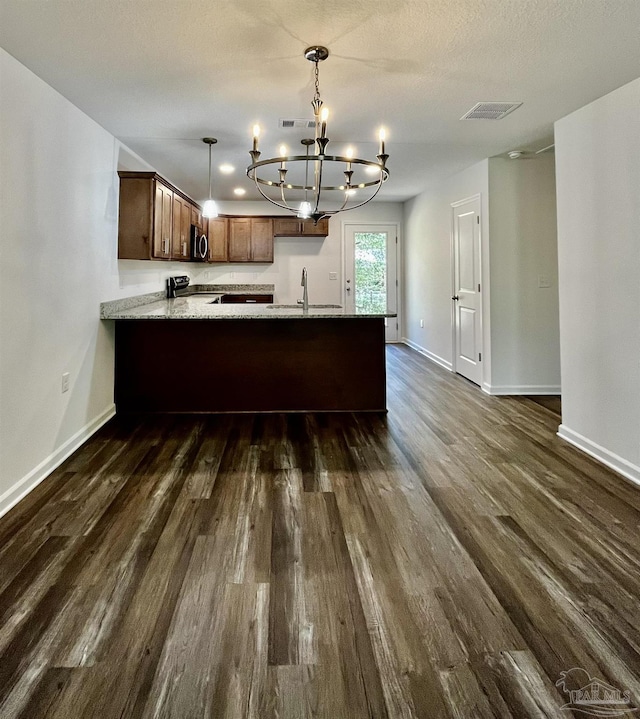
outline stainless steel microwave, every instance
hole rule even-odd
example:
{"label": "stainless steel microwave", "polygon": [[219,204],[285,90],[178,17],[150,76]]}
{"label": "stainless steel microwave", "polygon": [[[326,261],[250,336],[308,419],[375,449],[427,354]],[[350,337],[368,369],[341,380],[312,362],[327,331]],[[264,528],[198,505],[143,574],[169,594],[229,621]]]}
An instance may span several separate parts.
{"label": "stainless steel microwave", "polygon": [[207,235],[196,225],[191,225],[191,261],[207,261],[209,253],[208,240]]}

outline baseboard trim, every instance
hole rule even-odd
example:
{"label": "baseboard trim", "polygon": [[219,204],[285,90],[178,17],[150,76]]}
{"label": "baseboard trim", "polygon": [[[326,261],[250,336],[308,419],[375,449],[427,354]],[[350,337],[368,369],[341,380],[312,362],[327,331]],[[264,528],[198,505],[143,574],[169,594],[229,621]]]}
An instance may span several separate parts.
{"label": "baseboard trim", "polygon": [[557,385],[517,385],[493,386],[484,382],[481,390],[490,395],[561,395],[561,387]]}
{"label": "baseboard trim", "polygon": [[30,472],[22,478],[0,496],[0,518],[4,515],[38,485],[58,467],[88,439],[116,414],[115,404],[112,404],[98,416],[84,426],[45,459]]}
{"label": "baseboard trim", "polygon": [[580,434],[572,430],[562,423],[558,430],[557,435],[561,438],[580,450],[602,463],[636,485],[640,486],[640,467],[635,465],[614,453],[599,445]]}
{"label": "baseboard trim", "polygon": [[403,337],[401,341],[408,346],[421,354],[440,366],[452,372],[452,363],[442,358],[407,338]]}

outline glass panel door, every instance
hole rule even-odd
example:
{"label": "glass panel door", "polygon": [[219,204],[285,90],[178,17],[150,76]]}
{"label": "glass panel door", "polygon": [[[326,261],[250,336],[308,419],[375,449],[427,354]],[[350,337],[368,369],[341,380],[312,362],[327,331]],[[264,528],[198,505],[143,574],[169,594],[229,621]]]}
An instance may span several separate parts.
{"label": "glass panel door", "polygon": [[355,262],[354,285],[356,311],[363,312],[385,313],[387,308],[387,267],[386,260],[388,236],[386,232],[354,232],[354,255]]}
{"label": "glass panel door", "polygon": [[[395,225],[345,225],[345,305],[349,310],[365,313],[397,312],[396,252],[397,244],[397,229]],[[398,341],[397,317],[386,319],[386,341]]]}

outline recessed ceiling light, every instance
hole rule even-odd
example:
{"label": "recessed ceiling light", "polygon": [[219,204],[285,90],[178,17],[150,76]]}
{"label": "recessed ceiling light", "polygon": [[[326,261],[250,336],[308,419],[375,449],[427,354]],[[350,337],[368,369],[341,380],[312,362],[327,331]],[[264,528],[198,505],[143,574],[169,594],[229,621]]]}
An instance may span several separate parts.
{"label": "recessed ceiling light", "polygon": [[226,163],[219,166],[219,170],[224,174],[229,174],[234,172],[235,171],[235,167],[227,163]]}
{"label": "recessed ceiling light", "polygon": [[238,196],[242,196],[246,194],[246,190],[243,188],[239,187],[234,189],[234,194]]}

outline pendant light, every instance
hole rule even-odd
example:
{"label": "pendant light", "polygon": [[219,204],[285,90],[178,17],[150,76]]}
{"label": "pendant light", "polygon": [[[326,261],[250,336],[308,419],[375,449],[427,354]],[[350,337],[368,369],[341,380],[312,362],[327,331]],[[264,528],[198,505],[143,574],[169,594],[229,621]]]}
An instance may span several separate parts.
{"label": "pendant light", "polygon": [[305,170],[304,199],[300,204],[296,216],[300,219],[310,219],[313,210],[311,204],[308,200],[308,181],[309,153],[310,146],[315,144],[315,141],[311,139],[304,139],[300,142],[305,146],[306,151],[305,164]]}
{"label": "pendant light", "polygon": [[217,144],[217,138],[205,137],[202,141],[209,146],[209,193],[208,200],[205,202],[203,210],[203,217],[209,219],[218,217],[218,211],[216,202],[212,198],[212,145]]}

